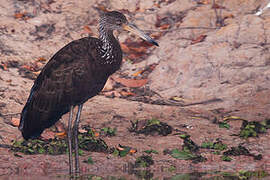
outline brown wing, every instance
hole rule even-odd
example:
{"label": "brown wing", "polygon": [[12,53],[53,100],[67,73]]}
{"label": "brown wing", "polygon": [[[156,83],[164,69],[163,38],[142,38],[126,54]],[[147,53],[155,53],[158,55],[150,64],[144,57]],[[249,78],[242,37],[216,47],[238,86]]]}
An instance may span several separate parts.
{"label": "brown wing", "polygon": [[99,93],[102,89],[108,77],[108,75],[97,69],[97,55],[95,47],[95,43],[99,40],[92,38],[85,38],[71,42],[55,54],[45,66],[32,87],[30,95],[21,115],[21,119],[19,128],[22,132],[23,137],[26,139],[39,136],[45,128],[48,128],[61,118],[61,116],[69,111],[71,105],[77,105],[83,103],[88,99]]}

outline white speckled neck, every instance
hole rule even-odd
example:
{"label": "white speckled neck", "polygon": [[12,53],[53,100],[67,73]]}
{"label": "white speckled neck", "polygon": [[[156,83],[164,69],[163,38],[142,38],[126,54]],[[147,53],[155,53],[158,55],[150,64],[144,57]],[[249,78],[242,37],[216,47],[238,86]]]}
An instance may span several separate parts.
{"label": "white speckled neck", "polygon": [[105,59],[104,63],[109,64],[113,63],[114,56],[113,55],[113,40],[115,39],[113,35],[113,31],[109,29],[106,29],[106,18],[104,17],[102,18],[101,18],[99,26],[99,38],[102,42],[102,46],[100,47],[99,48],[102,54],[101,56],[104,61]]}

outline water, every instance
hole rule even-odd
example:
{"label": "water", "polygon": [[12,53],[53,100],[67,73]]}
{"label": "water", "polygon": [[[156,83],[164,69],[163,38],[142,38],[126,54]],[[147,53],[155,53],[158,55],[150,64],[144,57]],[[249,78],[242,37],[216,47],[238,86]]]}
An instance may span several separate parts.
{"label": "water", "polygon": [[76,180],[132,180],[138,180],[142,179],[147,180],[160,180],[158,179],[167,180],[201,180],[199,179],[206,180],[227,180],[250,179],[269,179],[270,177],[268,173],[264,171],[250,171],[228,172],[202,172],[180,173],[158,173],[156,174],[150,170],[136,170],[131,173],[127,174],[123,173],[103,176],[99,175],[87,174],[74,177],[64,174],[58,174],[47,176],[10,176],[4,175],[6,176],[0,176],[0,180]]}

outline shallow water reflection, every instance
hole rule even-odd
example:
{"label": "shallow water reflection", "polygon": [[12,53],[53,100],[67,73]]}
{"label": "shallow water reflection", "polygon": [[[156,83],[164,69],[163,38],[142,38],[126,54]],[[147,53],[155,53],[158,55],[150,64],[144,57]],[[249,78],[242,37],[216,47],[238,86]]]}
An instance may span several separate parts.
{"label": "shallow water reflection", "polygon": [[68,175],[64,175],[38,176],[31,177],[29,176],[0,176],[0,179],[9,180],[37,180],[35,179],[42,180],[134,180],[138,179],[151,180],[160,180],[158,179],[167,180],[195,180],[199,179],[206,180],[227,180],[250,179],[266,179],[270,178],[269,174],[264,171],[250,171],[228,172],[202,172],[182,173],[184,174],[177,173],[169,175],[159,174],[155,174],[150,170],[137,170],[132,172],[132,174],[126,174],[116,175],[118,174],[104,176],[94,175],[91,174],[87,175],[82,175],[75,177],[71,177]]}

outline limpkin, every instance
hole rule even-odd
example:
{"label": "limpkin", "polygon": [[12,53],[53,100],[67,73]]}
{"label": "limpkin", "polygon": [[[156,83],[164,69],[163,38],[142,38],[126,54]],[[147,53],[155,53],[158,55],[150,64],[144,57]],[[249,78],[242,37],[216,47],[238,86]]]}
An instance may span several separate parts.
{"label": "limpkin", "polygon": [[[57,52],[48,62],[44,67],[33,84],[30,94],[21,114],[19,129],[26,140],[39,137],[43,130],[53,125],[65,114],[69,111],[68,133],[69,167],[70,174],[74,173],[72,154],[72,138],[74,135],[75,153],[75,172],[79,174],[78,141],[78,127],[83,104],[90,98],[97,95],[103,88],[109,76],[119,69],[122,61],[122,51],[119,43],[113,34],[113,30],[125,30],[130,31],[138,35],[143,39],[157,46],[157,42],[147,35],[133,24],[129,23],[126,18],[122,13],[115,11],[102,13],[99,23],[99,38],[87,37],[77,40],[72,41]],[[73,110],[75,106],[78,106],[78,111],[72,128]],[[75,130],[72,136],[72,129]]]}

